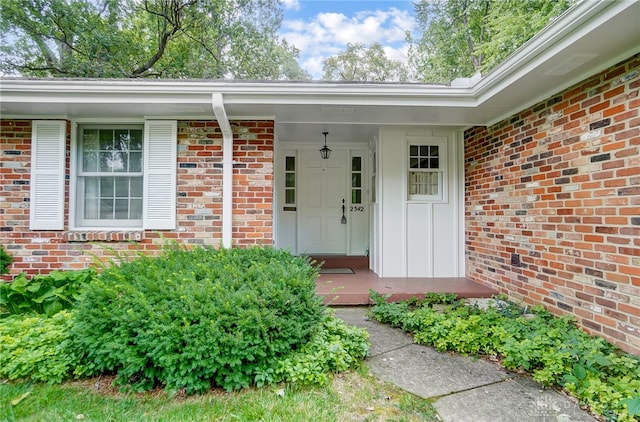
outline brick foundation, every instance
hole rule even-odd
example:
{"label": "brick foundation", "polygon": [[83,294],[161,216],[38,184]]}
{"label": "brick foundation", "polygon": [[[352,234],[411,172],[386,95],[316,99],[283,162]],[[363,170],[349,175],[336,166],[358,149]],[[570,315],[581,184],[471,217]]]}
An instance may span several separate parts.
{"label": "brick foundation", "polygon": [[[222,134],[216,121],[178,121],[177,206],[177,229],[164,231],[98,231],[68,230],[69,184],[67,180],[65,207],[65,231],[29,231],[29,218],[31,120],[3,120],[1,124],[0,143],[2,152],[0,156],[0,242],[14,258],[9,278],[21,272],[33,274],[58,270],[83,268],[89,265],[94,256],[101,257],[109,254],[106,248],[118,250],[140,250],[152,253],[157,252],[164,239],[174,239],[183,244],[219,246],[222,240]],[[233,245],[272,244],[273,154],[274,126],[273,121],[231,121],[234,132],[233,217]],[[67,177],[69,173],[70,138],[67,142]]]}
{"label": "brick foundation", "polygon": [[640,100],[640,56],[636,56],[490,127],[474,127],[465,132],[466,264],[467,276],[530,304],[542,304],[555,314],[572,314],[586,331],[603,337],[631,353],[640,354]]}

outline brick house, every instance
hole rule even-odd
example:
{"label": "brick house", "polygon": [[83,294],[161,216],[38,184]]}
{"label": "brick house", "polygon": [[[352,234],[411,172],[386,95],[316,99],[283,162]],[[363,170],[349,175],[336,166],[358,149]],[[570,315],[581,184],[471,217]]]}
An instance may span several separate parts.
{"label": "brick house", "polygon": [[[222,246],[264,244],[314,254],[369,255],[371,270],[382,277],[466,277],[495,288],[529,304],[542,304],[557,314],[574,314],[582,327],[636,354],[640,351],[640,43],[640,2],[580,2],[490,73],[453,81],[447,85],[221,81],[1,79],[0,241],[15,258],[10,275],[85,267],[109,248],[154,251],[168,238],[187,244]],[[318,151],[325,143],[332,150],[329,159],[322,159]]]}

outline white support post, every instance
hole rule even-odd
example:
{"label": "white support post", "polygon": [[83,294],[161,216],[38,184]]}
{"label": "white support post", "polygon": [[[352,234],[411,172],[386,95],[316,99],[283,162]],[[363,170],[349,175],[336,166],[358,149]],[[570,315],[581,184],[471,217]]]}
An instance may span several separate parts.
{"label": "white support post", "polygon": [[233,134],[224,106],[224,102],[222,94],[218,93],[212,93],[212,104],[214,113],[223,134],[223,157],[222,210],[222,246],[229,249],[232,245],[233,201]]}

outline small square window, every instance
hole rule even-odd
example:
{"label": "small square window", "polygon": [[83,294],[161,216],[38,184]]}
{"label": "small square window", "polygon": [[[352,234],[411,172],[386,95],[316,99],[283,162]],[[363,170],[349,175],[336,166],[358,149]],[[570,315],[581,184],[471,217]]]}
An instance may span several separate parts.
{"label": "small square window", "polygon": [[408,200],[442,200],[444,196],[444,189],[445,183],[444,176],[446,173],[442,165],[445,160],[441,160],[442,148],[446,145],[439,140],[437,145],[428,143],[409,145],[408,164],[408,178],[407,182],[408,196]]}

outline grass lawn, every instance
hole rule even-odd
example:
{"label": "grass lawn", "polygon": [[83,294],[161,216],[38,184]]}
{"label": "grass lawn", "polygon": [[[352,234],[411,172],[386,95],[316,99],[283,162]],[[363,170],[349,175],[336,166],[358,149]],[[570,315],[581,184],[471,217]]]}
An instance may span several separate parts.
{"label": "grass lawn", "polygon": [[330,386],[319,388],[304,388],[268,387],[260,389],[249,389],[234,393],[227,393],[222,390],[215,390],[203,395],[170,397],[162,390],[141,394],[129,394],[121,393],[111,386],[111,378],[94,378],[52,386],[41,384],[19,383],[5,383],[0,385],[0,420],[7,421],[235,421],[438,421],[436,412],[428,401],[417,397],[377,380],[368,374],[365,367],[360,370],[336,375]]}

